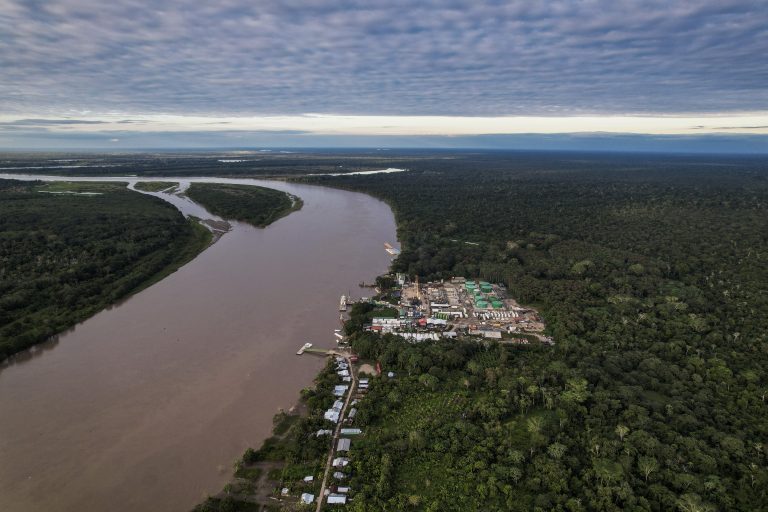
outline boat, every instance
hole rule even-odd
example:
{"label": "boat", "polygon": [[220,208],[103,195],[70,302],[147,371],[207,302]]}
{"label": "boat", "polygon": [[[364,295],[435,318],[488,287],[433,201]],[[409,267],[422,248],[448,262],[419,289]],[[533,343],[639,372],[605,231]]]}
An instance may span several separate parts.
{"label": "boat", "polygon": [[311,343],[307,342],[297,351],[297,355],[301,355],[305,352],[304,351],[312,347],[314,345]]}
{"label": "boat", "polygon": [[340,299],[339,311],[346,311],[347,309],[347,297],[344,295],[342,295]]}
{"label": "boat", "polygon": [[388,243],[384,243],[385,251],[391,255],[395,256],[400,254],[400,250],[394,247],[390,244]]}

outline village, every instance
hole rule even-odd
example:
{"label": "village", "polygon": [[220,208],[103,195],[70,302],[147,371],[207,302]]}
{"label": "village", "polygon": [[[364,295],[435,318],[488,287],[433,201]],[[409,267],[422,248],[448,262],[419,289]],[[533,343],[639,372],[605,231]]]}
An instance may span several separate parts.
{"label": "village", "polygon": [[[324,412],[324,419],[333,424],[333,428],[317,430],[316,437],[332,436],[332,440],[325,471],[319,493],[317,511],[321,511],[323,500],[328,504],[335,505],[346,505],[350,487],[344,482],[349,476],[346,469],[350,462],[349,454],[353,437],[363,434],[362,429],[354,427],[355,418],[357,411],[356,406],[364,397],[368,390],[370,379],[363,376],[362,370],[354,367],[350,357],[337,355],[334,362],[336,372],[343,384],[335,385],[333,392],[336,399],[332,406]],[[315,495],[308,493],[303,493],[300,498],[300,502],[304,504],[312,504],[315,500]],[[313,477],[308,475],[304,481]],[[356,372],[361,372],[358,379]]]}
{"label": "village", "polygon": [[[545,326],[536,310],[519,305],[514,299],[509,298],[503,285],[458,277],[447,281],[419,283],[418,278],[411,282],[404,274],[395,274],[391,287],[386,290],[376,287],[378,298],[355,301],[344,295],[340,301],[340,319],[344,319],[347,308],[354,303],[369,303],[376,307],[373,311],[386,312],[387,316],[374,316],[363,327],[364,331],[400,336],[412,342],[470,337],[510,344],[526,345],[532,343],[555,344],[551,338],[543,334]],[[357,356],[350,352],[344,337],[338,329],[335,333],[339,350],[325,352],[334,356],[334,368],[340,382],[333,387],[334,403],[323,414],[329,428],[321,428],[314,434],[318,437],[330,436],[331,440],[325,471],[318,495],[306,491],[300,495],[299,502],[306,505],[316,504],[316,512],[320,511],[324,503],[330,505],[346,505],[351,488],[348,484],[351,446],[355,437],[363,435],[362,429],[355,426],[358,403],[366,397],[372,376],[389,379],[397,378],[394,372],[382,372],[380,367],[374,368],[369,365],[359,365]],[[307,344],[299,352],[322,352]],[[315,476],[307,475],[303,482],[311,485]],[[287,496],[289,489],[283,488],[282,493]]]}
{"label": "village", "polygon": [[[376,290],[375,298],[353,299],[346,295],[341,297],[339,307],[342,325],[350,319],[349,308],[359,304],[370,311],[362,328],[363,332],[400,336],[413,343],[442,340],[449,342],[457,338],[522,346],[536,343],[553,345],[554,341],[543,333],[545,326],[536,309],[522,306],[508,295],[504,285],[458,277],[449,280],[420,283],[417,277],[412,281],[402,274],[395,274],[376,285],[365,285]],[[316,411],[319,428],[310,434],[311,439],[328,440],[323,462],[318,460],[314,470],[286,479],[274,474],[274,462],[258,462],[244,469],[250,471],[273,469],[274,478],[261,472],[253,491],[238,496],[242,501],[280,509],[298,509],[321,511],[325,505],[344,508],[354,493],[350,483],[355,439],[364,436],[364,430],[356,421],[359,406],[378,379],[397,379],[395,372],[383,370],[378,362],[358,360],[341,328],[333,332],[337,348],[321,349],[308,342],[297,351],[297,355],[310,354],[331,358],[327,372],[331,379],[326,381],[323,393],[328,406]],[[241,478],[238,485],[221,494],[219,498],[236,495],[231,490],[249,488]],[[283,485],[274,486],[278,478]]]}
{"label": "village", "polygon": [[554,341],[543,333],[545,326],[537,311],[520,305],[507,295],[507,290],[503,285],[457,277],[449,280],[419,284],[418,278],[411,282],[404,274],[396,274],[395,279],[395,289],[389,293],[395,300],[390,302],[376,301],[377,305],[391,308],[391,315],[374,316],[364,330],[386,334],[395,334],[415,342],[469,336],[497,340],[502,343],[517,344],[541,343],[553,345]]}

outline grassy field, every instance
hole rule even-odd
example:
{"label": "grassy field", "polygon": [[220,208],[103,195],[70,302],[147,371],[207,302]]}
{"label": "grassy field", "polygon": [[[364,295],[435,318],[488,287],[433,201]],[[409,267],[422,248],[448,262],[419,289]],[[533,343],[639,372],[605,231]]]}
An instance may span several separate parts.
{"label": "grassy field", "polygon": [[158,192],[174,187],[178,186],[178,182],[158,181],[151,181],[149,182],[138,182],[135,184],[135,188],[142,191],[149,192]]}
{"label": "grassy field", "polygon": [[58,182],[50,182],[38,184],[35,188],[36,192],[49,193],[100,194],[114,192],[125,189],[127,183],[113,182],[75,182],[62,181]]}

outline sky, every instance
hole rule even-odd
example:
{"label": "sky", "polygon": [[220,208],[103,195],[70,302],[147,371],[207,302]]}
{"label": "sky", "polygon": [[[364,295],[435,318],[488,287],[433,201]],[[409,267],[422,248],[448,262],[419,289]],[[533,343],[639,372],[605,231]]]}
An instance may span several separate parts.
{"label": "sky", "polygon": [[216,147],[377,147],[481,147],[523,149],[619,149],[768,152],[768,10],[764,1],[700,1],[550,0],[546,2],[512,1],[425,1],[219,0],[215,2],[111,0],[0,0],[0,149]]}

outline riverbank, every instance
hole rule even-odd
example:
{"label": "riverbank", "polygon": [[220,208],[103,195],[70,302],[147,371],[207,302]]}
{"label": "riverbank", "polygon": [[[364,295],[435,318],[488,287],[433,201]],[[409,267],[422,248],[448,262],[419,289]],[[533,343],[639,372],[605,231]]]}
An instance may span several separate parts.
{"label": "riverbank", "polygon": [[[309,341],[319,348],[334,346],[333,332],[338,326],[337,298],[386,270],[391,260],[381,243],[395,240],[394,218],[386,206],[370,196],[284,182],[237,180],[238,184],[276,188],[302,198],[304,207],[262,230],[237,221],[226,235],[174,274],[111,308],[101,311],[69,332],[61,334],[59,344],[35,357],[2,370],[0,439],[11,441],[0,444],[0,508],[22,512],[52,509],[63,511],[98,510],[129,512],[136,510],[188,511],[208,494],[219,492],[230,478],[232,463],[249,446],[257,446],[270,435],[274,413],[291,408],[302,388],[309,386],[324,362],[316,357],[296,357],[296,348]],[[210,217],[184,197],[169,197],[188,215]]]}
{"label": "riverbank", "polygon": [[300,403],[287,414],[282,412],[275,416],[273,434],[258,450],[248,449],[235,464],[234,479],[224,487],[223,491],[208,498],[195,508],[195,512],[226,512],[292,510],[298,506],[310,505],[319,512],[330,495],[331,502],[346,503],[350,489],[344,480],[350,477],[348,452],[351,441],[362,434],[362,430],[355,427],[355,419],[359,405],[364,399],[374,372],[369,364],[359,365],[348,351],[345,356],[333,355],[315,378],[314,387],[302,390]]}
{"label": "riverbank", "polygon": [[211,233],[196,222],[184,218],[176,209],[159,199],[128,191],[120,183],[66,183],[46,184],[0,180],[0,242],[6,271],[0,279],[3,296],[0,306],[0,361],[45,340],[81,322],[104,308],[123,300],[156,283],[193,259],[211,243]]}

